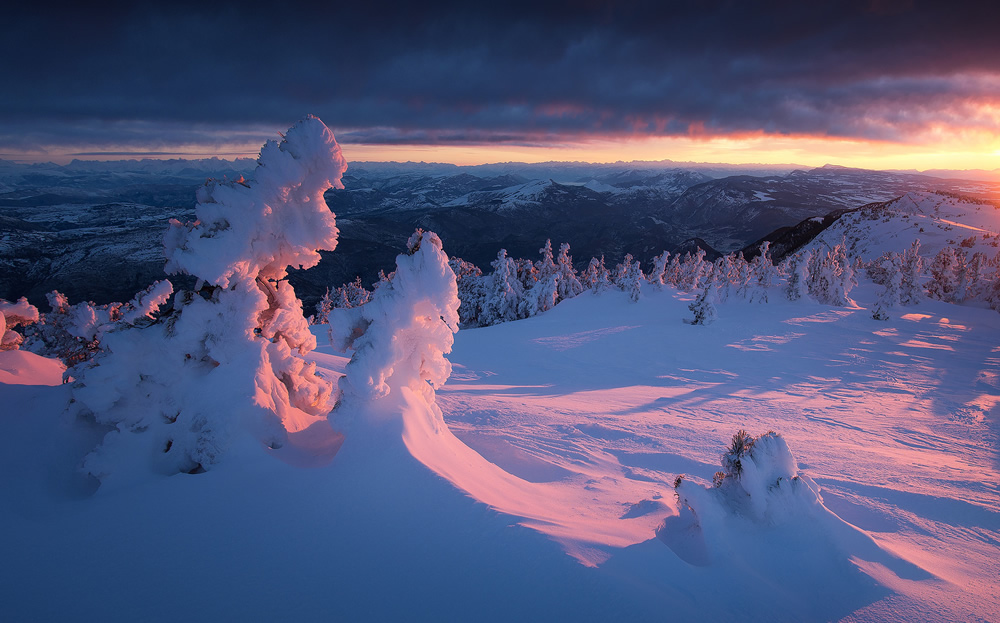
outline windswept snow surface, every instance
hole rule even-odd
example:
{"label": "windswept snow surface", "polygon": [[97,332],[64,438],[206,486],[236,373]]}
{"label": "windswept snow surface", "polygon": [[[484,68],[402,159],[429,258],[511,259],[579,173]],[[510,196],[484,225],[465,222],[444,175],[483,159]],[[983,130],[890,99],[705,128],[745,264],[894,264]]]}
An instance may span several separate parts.
{"label": "windswept snow surface", "polygon": [[[584,294],[532,319],[458,332],[451,356],[454,374],[437,393],[437,407],[403,388],[372,404],[386,424],[346,438],[331,458],[328,429],[303,430],[301,442],[278,450],[247,446],[205,474],[151,477],[128,488],[102,491],[73,471],[96,432],[63,418],[67,387],[0,385],[0,430],[8,444],[0,459],[0,554],[0,616],[3,620],[202,621],[229,620],[626,621],[696,620],[996,621],[1000,616],[1000,422],[1000,315],[988,309],[930,301],[896,310],[891,322],[874,321],[865,307],[831,308],[810,302],[720,303],[718,321],[706,326],[685,325],[691,296],[649,287],[635,304],[623,293]],[[756,435],[773,428],[785,439],[802,477],[817,483],[821,498],[793,503],[778,498],[762,520],[713,501],[711,479],[732,436],[741,427]],[[347,359],[323,346],[309,356],[331,377],[343,372]],[[687,494],[699,497],[696,516],[674,497],[673,480],[682,473]],[[875,300],[875,288],[863,285],[851,293],[863,307]]]}

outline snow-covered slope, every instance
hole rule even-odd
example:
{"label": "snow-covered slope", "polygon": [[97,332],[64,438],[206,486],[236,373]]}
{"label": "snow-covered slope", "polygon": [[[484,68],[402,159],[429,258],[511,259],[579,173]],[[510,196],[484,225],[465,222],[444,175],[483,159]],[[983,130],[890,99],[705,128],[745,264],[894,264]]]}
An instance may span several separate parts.
{"label": "snow-covered slope", "polygon": [[867,261],[875,258],[887,251],[901,252],[916,240],[921,241],[921,255],[932,257],[945,246],[962,247],[967,253],[984,252],[989,257],[996,255],[1000,242],[1000,208],[994,203],[945,193],[925,192],[909,192],[889,202],[875,204],[843,215],[804,248],[811,249],[827,249],[846,239],[851,253]]}
{"label": "snow-covered slope", "polygon": [[[859,308],[831,308],[808,302],[720,303],[719,320],[708,326],[686,326],[688,295],[649,287],[637,304],[618,291],[578,297],[532,319],[458,333],[451,358],[455,372],[437,396],[445,420],[436,429],[421,403],[399,396],[391,400],[400,428],[379,429],[377,437],[347,434],[332,461],[316,430],[282,450],[242,447],[209,473],[148,478],[130,488],[97,492],[72,469],[94,439],[83,438],[86,428],[63,419],[67,388],[0,384],[0,431],[8,446],[0,458],[0,540],[4,554],[0,607],[6,620],[236,620],[241,619],[654,621],[669,617],[691,620],[995,621],[1000,609],[1000,498],[997,453],[1000,370],[993,351],[1000,319],[992,310],[927,301],[887,323],[872,320],[866,307],[876,296],[870,284],[854,291]],[[684,473],[685,487],[708,487],[729,439],[738,428],[780,431],[798,462],[799,474],[819,485],[822,505],[788,506],[763,521],[702,499],[697,524],[674,496],[674,478]],[[330,377],[342,373],[346,359],[323,347],[311,356]]]}

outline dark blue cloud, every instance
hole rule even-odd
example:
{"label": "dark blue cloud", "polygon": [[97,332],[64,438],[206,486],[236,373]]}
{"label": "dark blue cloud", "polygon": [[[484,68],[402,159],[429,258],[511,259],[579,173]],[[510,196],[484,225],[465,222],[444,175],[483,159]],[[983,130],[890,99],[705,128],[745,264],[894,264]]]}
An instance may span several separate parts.
{"label": "dark blue cloud", "polygon": [[921,125],[948,118],[956,103],[1000,97],[1000,6],[990,3],[871,0],[863,2],[517,2],[486,8],[464,3],[345,6],[324,3],[278,6],[248,3],[74,6],[14,9],[2,44],[5,62],[0,64],[0,142],[14,150],[20,145],[169,144],[184,140],[222,140],[218,133],[240,131],[251,141],[260,131],[247,128],[284,127],[308,111],[319,115],[343,135],[370,142],[536,142],[547,137],[625,133],[764,132],[900,139]]}

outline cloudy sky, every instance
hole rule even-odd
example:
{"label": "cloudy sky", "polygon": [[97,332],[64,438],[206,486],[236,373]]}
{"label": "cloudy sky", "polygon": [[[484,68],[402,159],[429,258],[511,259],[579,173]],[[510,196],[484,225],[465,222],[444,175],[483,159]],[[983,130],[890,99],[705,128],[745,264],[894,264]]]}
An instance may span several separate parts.
{"label": "cloudy sky", "polygon": [[335,132],[350,160],[422,160],[466,163],[514,160],[687,160],[741,162],[834,163],[881,168],[1000,168],[1000,3],[908,0],[729,2],[518,2],[486,7],[478,2],[343,5],[333,2],[292,5],[211,2],[196,3],[69,5],[21,2],[40,7],[9,10],[0,49],[0,159],[64,160],[74,156],[116,158],[124,154],[255,155],[261,143],[308,113],[319,115]]}

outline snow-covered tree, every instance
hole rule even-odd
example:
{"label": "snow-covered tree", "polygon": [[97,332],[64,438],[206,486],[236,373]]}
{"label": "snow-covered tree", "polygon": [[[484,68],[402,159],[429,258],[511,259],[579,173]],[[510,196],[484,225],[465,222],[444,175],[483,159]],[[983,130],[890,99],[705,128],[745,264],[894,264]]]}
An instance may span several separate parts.
{"label": "snow-covered tree", "polygon": [[449,259],[449,265],[456,276],[459,296],[461,303],[459,315],[461,325],[468,327],[479,326],[486,295],[486,281],[480,269],[473,264],[457,257]]}
{"label": "snow-covered tree", "polygon": [[812,254],[810,250],[791,255],[786,261],[787,280],[785,286],[785,295],[787,299],[793,301],[808,297],[809,267]]}
{"label": "snow-covered tree", "polygon": [[901,305],[902,273],[897,264],[901,259],[901,257],[896,257],[887,271],[884,290],[880,294],[873,308],[872,318],[884,321],[890,318],[889,309]]}
{"label": "snow-covered tree", "polygon": [[707,275],[709,266],[704,260],[706,252],[699,247],[694,255],[686,254],[682,266],[682,271],[680,277],[679,288],[684,291],[689,292],[693,292],[699,290],[702,286]]}
{"label": "snow-covered tree", "polygon": [[[445,356],[451,349],[454,334],[458,329],[460,304],[455,274],[450,267],[439,237],[433,233],[418,230],[407,242],[407,253],[397,256],[395,273],[384,287],[378,288],[368,305],[332,316],[338,321],[331,324],[331,343],[340,350],[355,349],[340,381],[342,397],[334,416],[352,406],[379,399],[405,388],[417,394],[427,403],[434,403],[434,389],[444,384],[451,372],[451,366]],[[503,250],[498,261],[501,268],[510,261]],[[352,417],[363,417],[363,410],[355,410]]]}
{"label": "snow-covered tree", "polygon": [[675,254],[665,270],[663,279],[664,283],[669,284],[677,288],[679,288],[681,284],[682,266],[681,257]]}
{"label": "snow-covered tree", "polygon": [[482,327],[523,318],[522,311],[524,296],[523,286],[517,274],[517,266],[516,261],[508,257],[505,249],[501,249],[496,260],[490,264],[494,270],[486,281],[485,288],[486,294],[479,320]]}
{"label": "snow-covered tree", "polygon": [[851,305],[850,292],[856,283],[853,268],[846,252],[846,245],[842,242],[825,254],[821,253],[814,254],[809,263],[809,294],[820,303],[837,306]]}
{"label": "snow-covered tree", "polygon": [[718,317],[717,310],[715,305],[718,301],[718,288],[714,273],[705,285],[703,289],[695,301],[690,304],[689,308],[695,316],[689,324],[696,325],[706,325],[715,321]]}
{"label": "snow-covered tree", "polygon": [[623,291],[628,293],[631,300],[635,302],[639,300],[641,292],[641,284],[644,278],[639,261],[633,261],[633,256],[630,254],[626,254],[622,263],[616,265],[613,278],[614,284]]}
{"label": "snow-covered tree", "polygon": [[551,240],[546,240],[545,245],[540,249],[541,259],[534,264],[533,278],[530,287],[525,286],[523,317],[530,317],[548,310],[555,306],[559,300],[558,287],[558,269],[553,254]]}
{"label": "snow-covered tree", "polygon": [[900,299],[902,305],[907,306],[918,304],[922,297],[922,291],[920,280],[923,270],[923,258],[919,255],[920,241],[915,239],[910,248],[903,252],[900,262],[901,281],[900,286]]}
{"label": "snow-covered tree", "polygon": [[561,244],[559,253],[557,259],[557,277],[558,300],[560,301],[577,296],[584,291],[584,287],[579,278],[576,271],[573,266],[572,259],[569,253],[570,247],[568,243]]}
{"label": "snow-covered tree", "polygon": [[652,268],[647,277],[648,281],[655,286],[661,287],[667,284],[666,280],[669,263],[670,254],[668,251],[664,251],[653,259]]}
{"label": "snow-covered tree", "polygon": [[750,298],[751,302],[767,303],[769,290],[777,279],[779,275],[777,270],[771,260],[769,250],[770,242],[764,240],[759,249],[759,255],[754,258],[751,264],[751,291]]}
{"label": "snow-covered tree", "polygon": [[316,346],[293,288],[285,279],[289,267],[310,268],[320,261],[319,250],[334,250],[337,238],[336,220],[324,201],[324,191],[341,185],[346,162],[332,133],[318,118],[308,117],[289,129],[281,142],[270,141],[262,148],[252,180],[208,181],[197,193],[196,221],[185,224],[173,220],[165,238],[167,271],[194,275],[200,279],[195,291],[178,292],[171,315],[147,328],[109,332],[103,337],[103,351],[78,375],[73,390],[73,411],[108,430],[100,446],[85,459],[84,470],[106,482],[114,475],[150,470],[164,474],[208,470],[246,434],[274,448],[283,444],[289,431],[300,430],[325,417],[332,406],[333,384],[316,374],[315,365],[301,358]]}
{"label": "snow-covered tree", "polygon": [[592,258],[587,268],[581,275],[581,281],[585,288],[599,294],[612,286],[610,271],[606,268],[604,256],[600,258]]}
{"label": "snow-covered tree", "polygon": [[954,295],[957,284],[955,269],[957,264],[955,250],[950,247],[943,247],[934,258],[929,267],[931,277],[926,285],[927,295],[931,298],[950,302],[954,300]]}

